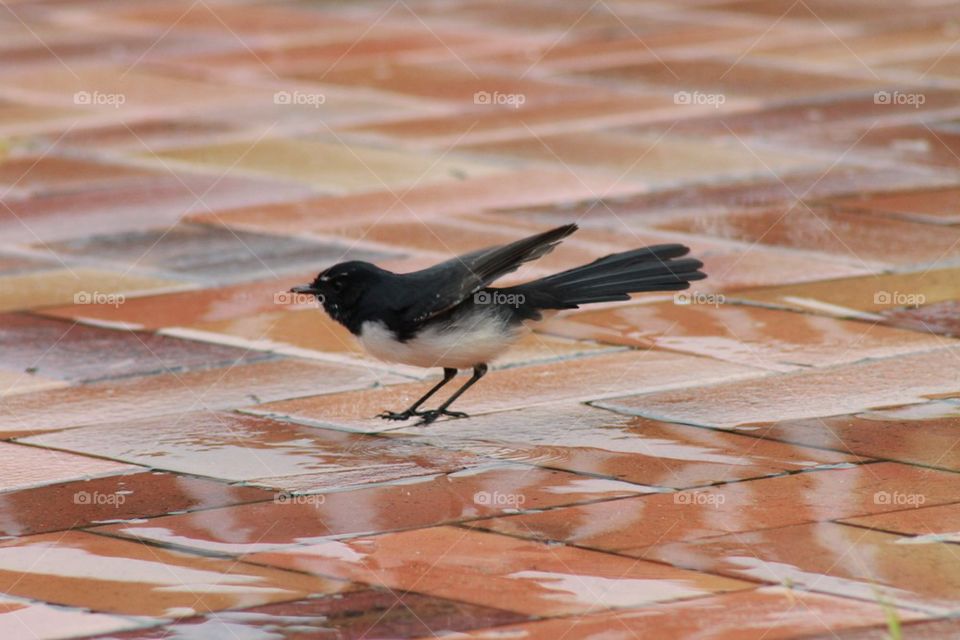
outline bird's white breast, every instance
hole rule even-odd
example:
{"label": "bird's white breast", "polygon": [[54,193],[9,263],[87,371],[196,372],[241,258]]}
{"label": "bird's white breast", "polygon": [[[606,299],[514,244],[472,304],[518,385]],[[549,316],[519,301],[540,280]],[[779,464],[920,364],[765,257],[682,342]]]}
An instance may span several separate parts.
{"label": "bird's white breast", "polygon": [[502,321],[493,316],[476,316],[441,328],[429,325],[415,337],[405,342],[399,341],[391,330],[380,321],[367,321],[362,324],[359,339],[365,350],[381,360],[428,368],[433,367],[466,368],[492,361],[518,339],[521,331],[504,325]]}

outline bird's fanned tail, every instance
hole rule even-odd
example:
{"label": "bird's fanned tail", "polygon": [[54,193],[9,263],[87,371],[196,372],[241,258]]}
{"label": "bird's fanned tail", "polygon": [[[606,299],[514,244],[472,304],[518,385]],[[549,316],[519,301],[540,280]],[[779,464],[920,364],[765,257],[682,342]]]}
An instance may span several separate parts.
{"label": "bird's fanned tail", "polygon": [[630,293],[661,291],[674,291],[688,288],[691,281],[703,279],[707,276],[699,270],[703,265],[700,261],[692,258],[681,258],[690,251],[687,247],[677,244],[657,245],[606,256],[588,264],[505,290],[509,292],[523,295],[524,306],[530,309],[560,309],[575,308],[582,304],[613,301],[628,300]]}

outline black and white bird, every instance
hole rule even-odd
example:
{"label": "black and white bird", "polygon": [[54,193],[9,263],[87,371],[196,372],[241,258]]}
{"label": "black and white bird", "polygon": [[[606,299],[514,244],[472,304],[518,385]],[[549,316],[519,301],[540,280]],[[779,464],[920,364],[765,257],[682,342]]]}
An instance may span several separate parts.
{"label": "black and white bird", "polygon": [[[421,367],[443,367],[443,379],[403,412],[386,411],[379,416],[393,421],[420,417],[420,424],[430,423],[442,416],[460,418],[468,416],[448,407],[487,372],[489,363],[509,348],[528,330],[528,322],[542,319],[544,310],[574,309],[583,304],[627,300],[630,293],[687,289],[691,281],[705,278],[700,260],[684,257],[690,250],[681,244],[662,244],[605,256],[582,266],[512,287],[496,288],[490,286],[495,280],[518,269],[522,264],[541,258],[579,228],[573,223],[510,243],[475,251],[413,273],[397,274],[362,261],[341,262],[321,272],[311,284],[292,288],[290,292],[314,295],[332,318],[358,337],[365,351],[382,360]],[[436,409],[420,410],[422,405],[462,369],[473,369],[472,377]]]}

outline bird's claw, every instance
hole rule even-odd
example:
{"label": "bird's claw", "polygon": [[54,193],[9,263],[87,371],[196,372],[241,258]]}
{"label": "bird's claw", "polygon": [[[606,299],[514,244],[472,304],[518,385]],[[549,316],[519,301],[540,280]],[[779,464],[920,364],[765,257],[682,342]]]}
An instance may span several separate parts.
{"label": "bird's claw", "polygon": [[405,421],[416,415],[420,415],[420,412],[410,411],[398,412],[388,411],[384,411],[376,416],[384,420],[400,421]]}
{"label": "bird's claw", "polygon": [[402,412],[385,411],[376,416],[382,419],[394,421],[403,421],[408,420],[414,417],[420,417],[421,419],[416,426],[429,424],[435,421],[441,416],[445,416],[453,418],[465,418],[470,417],[466,413],[457,411],[432,409],[434,410],[416,411],[409,410]]}
{"label": "bird's claw", "polygon": [[425,425],[432,423],[442,416],[447,416],[453,418],[466,418],[470,416],[463,412],[445,410],[429,410],[418,413],[421,419],[416,426]]}

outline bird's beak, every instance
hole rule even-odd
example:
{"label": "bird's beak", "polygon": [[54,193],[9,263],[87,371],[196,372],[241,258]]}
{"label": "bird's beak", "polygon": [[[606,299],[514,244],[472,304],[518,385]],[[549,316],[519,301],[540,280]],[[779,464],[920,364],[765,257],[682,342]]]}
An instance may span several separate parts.
{"label": "bird's beak", "polygon": [[300,294],[314,294],[318,293],[318,290],[313,288],[311,285],[301,285],[291,288],[289,291],[293,293]]}

